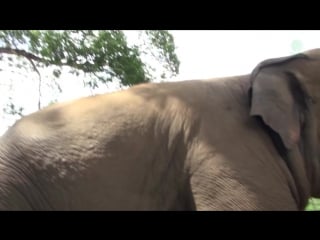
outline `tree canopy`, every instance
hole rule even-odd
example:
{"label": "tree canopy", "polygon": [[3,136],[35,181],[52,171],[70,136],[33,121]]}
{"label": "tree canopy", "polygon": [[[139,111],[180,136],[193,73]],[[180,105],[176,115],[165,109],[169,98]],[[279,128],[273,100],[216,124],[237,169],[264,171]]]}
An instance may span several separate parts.
{"label": "tree canopy", "polygon": [[[156,77],[165,78],[177,75],[179,72],[179,61],[175,51],[175,46],[173,37],[169,32],[164,30],[156,31],[139,31],[138,38],[134,43],[129,43],[126,32],[132,31],[108,30],[16,30],[0,30],[0,60],[8,62],[11,67],[28,72],[33,71],[37,73],[39,78],[39,101],[38,108],[40,108],[41,84],[42,80],[41,70],[46,69],[51,69],[52,77],[57,79],[66,68],[72,73],[78,75],[84,72],[88,77],[85,86],[94,89],[99,87],[99,84],[103,84],[117,80],[121,86],[130,86],[140,83],[149,82]],[[5,112],[12,114],[21,114],[22,108],[15,108],[11,98]],[[157,66],[152,65],[155,61]],[[58,84],[55,85],[60,88]]]}
{"label": "tree canopy", "polygon": [[[39,67],[43,67],[53,65],[57,67],[68,66],[72,68],[75,73],[79,70],[88,73],[92,73],[92,77],[101,82],[111,81],[117,77],[123,85],[128,86],[139,83],[150,81],[152,77],[145,63],[141,60],[141,55],[146,54],[145,49],[138,45],[129,46],[123,31],[114,30],[110,31],[77,30],[59,31],[23,30],[5,30],[0,32],[0,54],[12,54],[26,58],[32,65],[35,71]],[[150,52],[159,62],[165,70],[173,75],[177,74],[179,70],[179,61],[175,53],[175,47],[172,35],[167,31],[140,31],[146,37],[145,44],[148,48],[153,47],[154,52]],[[60,73],[59,67],[52,73],[58,77]],[[94,79],[89,86],[96,87]]]}

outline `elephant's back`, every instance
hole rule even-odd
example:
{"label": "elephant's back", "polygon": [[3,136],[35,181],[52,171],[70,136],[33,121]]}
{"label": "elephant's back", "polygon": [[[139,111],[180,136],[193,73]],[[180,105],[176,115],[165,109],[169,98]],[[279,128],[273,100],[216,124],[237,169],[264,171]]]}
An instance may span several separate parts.
{"label": "elephant's back", "polygon": [[[7,133],[4,138],[8,147],[6,152],[10,154],[16,151],[15,165],[22,164],[25,169],[32,169],[33,181],[43,185],[48,199],[54,199],[60,209],[64,209],[63,200],[56,195],[64,196],[66,186],[69,190],[69,196],[77,196],[71,207],[84,205],[97,208],[107,208],[111,206],[138,208],[144,199],[150,202],[150,209],[165,205],[152,198],[150,194],[155,189],[163,193],[174,186],[178,188],[182,183],[176,183],[177,179],[184,182],[184,177],[176,177],[187,172],[184,160],[188,150],[185,144],[201,131],[204,122],[208,122],[208,128],[202,129],[206,132],[214,127],[214,120],[221,120],[220,101],[234,101],[232,95],[227,95],[224,85],[225,79],[209,81],[191,81],[157,84],[145,84],[120,92],[89,97],[53,105],[23,118],[14,125]],[[177,197],[175,192],[165,196],[168,202]],[[227,111],[231,118],[234,111]],[[154,171],[161,174],[155,176]],[[92,198],[95,193],[98,198]]]}

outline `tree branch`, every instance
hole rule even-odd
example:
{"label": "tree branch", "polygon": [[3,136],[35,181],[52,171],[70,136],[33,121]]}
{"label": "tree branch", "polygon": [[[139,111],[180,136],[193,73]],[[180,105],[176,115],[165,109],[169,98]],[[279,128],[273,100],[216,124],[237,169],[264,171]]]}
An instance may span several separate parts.
{"label": "tree branch", "polygon": [[39,81],[38,90],[39,94],[38,105],[38,110],[42,109],[41,108],[41,84],[42,82],[40,73],[37,68],[32,59],[26,56],[26,57],[30,62],[32,65],[34,69],[37,73],[39,77]]}
{"label": "tree branch", "polygon": [[30,62],[30,59],[38,62],[50,64],[58,66],[67,66],[72,67],[85,72],[83,68],[83,65],[85,64],[78,64],[74,63],[70,64],[66,63],[53,63],[48,60],[44,59],[24,50],[19,49],[15,49],[7,47],[0,47],[0,53],[10,54],[26,57]]}
{"label": "tree branch", "polygon": [[12,54],[25,57],[29,60],[33,60],[44,63],[48,62],[46,60],[35,55],[24,50],[8,48],[9,47],[0,47],[0,53]]}

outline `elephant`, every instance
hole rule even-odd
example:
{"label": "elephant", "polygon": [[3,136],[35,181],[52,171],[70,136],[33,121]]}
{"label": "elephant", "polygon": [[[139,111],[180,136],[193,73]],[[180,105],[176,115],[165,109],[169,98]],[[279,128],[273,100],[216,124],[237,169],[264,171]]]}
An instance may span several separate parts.
{"label": "elephant", "polygon": [[53,211],[57,210],[152,211],[298,211],[305,210],[309,197],[320,197],[319,121],[320,117],[320,49],[312,49],[303,52],[260,62],[250,74],[217,78],[140,84],[112,93],[99,94],[54,104],[23,117],[7,130],[0,140],[0,210]]}

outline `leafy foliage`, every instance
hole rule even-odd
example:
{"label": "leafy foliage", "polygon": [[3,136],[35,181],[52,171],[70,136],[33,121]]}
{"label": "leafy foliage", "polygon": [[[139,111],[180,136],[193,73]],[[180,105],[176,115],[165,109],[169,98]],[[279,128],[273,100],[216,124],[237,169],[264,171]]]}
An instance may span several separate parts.
{"label": "leafy foliage", "polygon": [[[101,31],[93,30],[68,30],[64,31],[28,30],[0,30],[0,71],[21,76],[20,80],[16,80],[15,87],[10,90],[12,93],[15,88],[19,88],[19,81],[25,79],[29,81],[37,77],[37,86],[33,85],[38,97],[38,109],[41,109],[41,99],[43,95],[49,103],[48,94],[43,94],[44,86],[50,86],[51,89],[57,89],[61,94],[62,89],[57,80],[67,71],[76,76],[84,76],[78,78],[83,84],[91,89],[96,89],[103,84],[107,86],[107,83],[115,81],[121,86],[129,86],[150,81],[158,76],[165,79],[168,75],[173,76],[179,74],[179,67],[180,63],[175,52],[175,46],[173,36],[167,31],[133,31],[105,30]],[[26,108],[22,107],[15,107],[14,100],[11,96],[2,107],[5,114],[22,116]],[[128,40],[128,33],[137,32],[136,44],[131,44]],[[0,84],[12,85],[14,81],[8,78]],[[152,63],[156,62],[156,68]],[[44,73],[50,74],[44,76]]]}
{"label": "leafy foliage", "polygon": [[7,103],[7,105],[3,108],[5,109],[3,109],[5,113],[13,115],[17,115],[21,116],[23,115],[22,113],[24,109],[22,108],[24,107],[18,107],[18,108],[12,103],[12,99],[10,99],[11,101]]}
{"label": "leafy foliage", "polygon": [[[87,85],[93,88],[98,87],[97,82],[105,83],[113,80],[118,79],[122,85],[127,86],[150,81],[153,77],[148,70],[146,65],[141,58],[141,51],[137,45],[130,47],[123,31],[114,30],[110,31],[77,30],[59,31],[25,30],[4,30],[0,32],[0,54],[14,54],[26,58],[33,66],[35,71],[37,67],[47,67],[51,65],[57,66],[52,75],[59,77],[61,73],[61,67],[66,66],[70,67],[72,72],[76,74],[80,71],[91,74],[92,79]],[[176,55],[174,41],[172,35],[167,31],[143,31],[146,38],[149,38],[149,43],[155,50],[149,54],[153,54],[164,68],[166,72],[172,75],[178,74],[180,64]],[[23,66],[20,62],[18,67]],[[24,64],[29,64],[25,61]]]}
{"label": "leafy foliage", "polygon": [[310,197],[309,202],[305,210],[310,211],[319,211],[320,209],[320,199],[318,198],[311,198]]}

